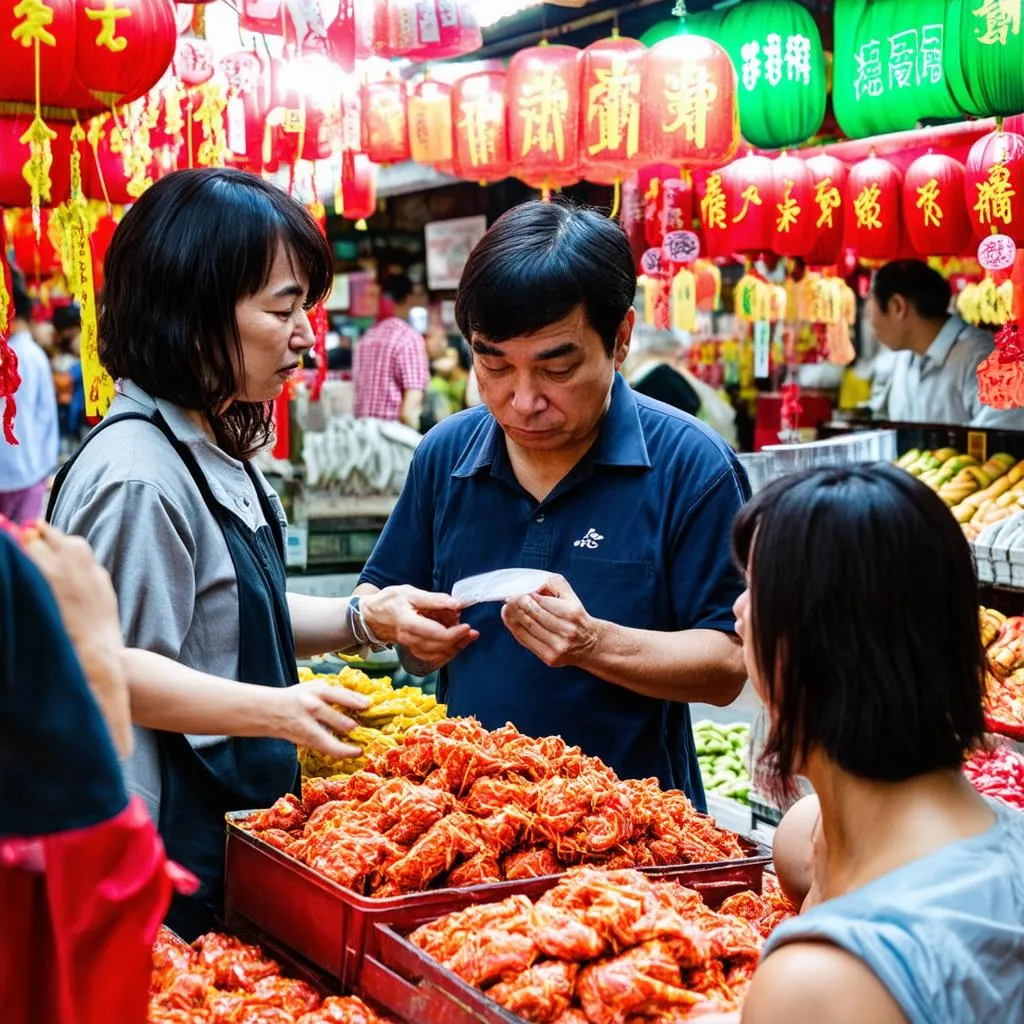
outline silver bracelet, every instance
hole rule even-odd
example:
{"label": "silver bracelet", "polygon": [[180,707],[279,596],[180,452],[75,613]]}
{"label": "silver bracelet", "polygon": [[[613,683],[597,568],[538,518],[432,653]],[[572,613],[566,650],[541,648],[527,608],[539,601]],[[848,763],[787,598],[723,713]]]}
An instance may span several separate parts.
{"label": "silver bracelet", "polygon": [[362,611],[360,599],[357,595],[350,598],[347,610],[347,624],[355,642],[355,648],[364,651],[375,653],[388,649],[391,645],[380,640],[374,633],[366,621]]}

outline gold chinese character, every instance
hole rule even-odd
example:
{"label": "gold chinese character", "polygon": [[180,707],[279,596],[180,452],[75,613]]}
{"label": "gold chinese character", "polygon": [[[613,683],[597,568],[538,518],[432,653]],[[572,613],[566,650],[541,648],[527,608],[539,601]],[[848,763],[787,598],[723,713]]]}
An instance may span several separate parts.
{"label": "gold chinese character", "polygon": [[776,230],[781,233],[788,233],[792,226],[796,224],[802,211],[796,199],[791,196],[795,182],[789,179],[784,179],[784,189],[781,203],[776,204],[779,215],[776,224]]}
{"label": "gold chinese character", "polygon": [[682,129],[687,141],[694,143],[697,149],[703,149],[706,144],[708,119],[718,92],[717,86],[710,78],[707,68],[701,64],[688,64],[666,78],[667,87],[664,94],[668,104],[668,110],[673,119],[661,127],[665,134],[673,134]]}
{"label": "gold chinese character", "polygon": [[743,201],[743,205],[740,211],[733,219],[733,223],[738,223],[745,218],[749,210],[751,204],[758,206],[764,205],[757,187],[755,184],[751,184],[740,194]]}
{"label": "gold chinese character", "polygon": [[493,115],[492,103],[487,96],[462,103],[459,108],[461,116],[458,127],[465,135],[470,163],[474,168],[493,163],[497,154],[497,129]]}
{"label": "gold chinese character", "polygon": [[556,68],[544,68],[536,81],[529,81],[524,84],[518,102],[520,115],[524,122],[524,129],[521,156],[525,156],[536,148],[543,153],[554,152],[559,160],[564,159],[565,138],[564,121],[568,112],[570,97],[564,78]]}
{"label": "gold chinese character", "polygon": [[26,47],[36,43],[54,47],[57,39],[47,30],[47,26],[52,25],[54,18],[54,11],[42,0],[21,0],[13,10],[15,18],[22,19],[20,23],[16,25],[11,34],[13,39]]}
{"label": "gold chinese character", "polygon": [[932,178],[923,185],[917,188],[918,197],[915,206],[922,211],[924,226],[940,227],[944,212],[939,204],[940,189],[937,179]]}
{"label": "gold chinese character", "polygon": [[607,150],[618,151],[625,144],[625,156],[632,159],[639,150],[640,91],[641,81],[638,68],[630,69],[628,57],[615,54],[609,68],[599,68],[595,70],[596,81],[589,89],[587,98],[588,124],[597,121],[598,139],[588,147],[589,155],[594,156]]}
{"label": "gold chinese character", "polygon": [[132,10],[122,7],[114,7],[116,0],[103,0],[103,9],[85,8],[85,14],[87,19],[100,22],[101,26],[95,42],[95,46],[106,46],[111,52],[120,53],[128,47],[128,41],[125,37],[116,35],[117,21],[132,16]]}
{"label": "gold chinese character", "polygon": [[819,229],[823,227],[834,228],[834,211],[840,208],[842,201],[840,191],[832,182],[830,177],[826,177],[815,185],[815,201],[819,210],[819,215],[815,226]]}
{"label": "gold chinese character", "polygon": [[1013,211],[1011,201],[1017,193],[1010,183],[1011,172],[1004,164],[998,163],[990,168],[988,178],[985,182],[977,183],[978,199],[973,209],[978,213],[979,222],[983,224],[991,224],[997,219],[1005,225],[1011,224]]}
{"label": "gold chinese character", "polygon": [[701,201],[701,215],[705,226],[709,229],[726,229],[727,225],[726,210],[726,196],[722,186],[722,180],[719,174],[715,173],[707,176],[705,193]]}
{"label": "gold chinese character", "polygon": [[874,181],[872,184],[863,188],[854,202],[854,208],[857,226],[872,230],[884,227],[880,218],[881,208],[878,200],[881,193],[880,186]]}
{"label": "gold chinese character", "polygon": [[984,0],[981,6],[971,11],[974,16],[984,20],[984,30],[976,29],[978,43],[986,45],[1006,45],[1009,34],[1020,35],[1021,9],[1020,0]]}

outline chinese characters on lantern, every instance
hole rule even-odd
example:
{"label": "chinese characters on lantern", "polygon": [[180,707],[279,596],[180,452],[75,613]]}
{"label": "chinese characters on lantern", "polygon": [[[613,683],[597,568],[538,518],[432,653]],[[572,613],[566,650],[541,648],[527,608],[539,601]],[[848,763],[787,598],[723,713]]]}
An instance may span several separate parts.
{"label": "chinese characters on lantern", "polygon": [[866,97],[878,99],[887,91],[896,91],[915,86],[939,84],[943,79],[944,26],[940,24],[927,24],[918,29],[912,28],[894,34],[886,39],[871,39],[863,43],[854,53],[855,72],[854,93],[857,102]]}
{"label": "chinese characters on lantern", "polygon": [[706,145],[708,119],[718,92],[717,86],[711,79],[707,68],[699,64],[681,66],[677,73],[668,76],[665,97],[667,101],[667,109],[671,119],[662,125],[664,133],[669,135],[682,130],[686,139],[700,149]]}
{"label": "chinese characters on lantern", "polygon": [[727,228],[726,206],[727,198],[723,188],[721,175],[715,173],[708,176],[705,189],[705,193],[700,202],[701,220],[707,228],[712,230],[719,229],[723,230]]}
{"label": "chinese characters on lantern", "polygon": [[854,210],[858,227],[870,230],[882,228],[881,215],[881,207],[879,201],[881,190],[877,183],[873,183],[863,188],[854,201]]}
{"label": "chinese characters on lantern", "polygon": [[1006,45],[1010,35],[1019,35],[1021,27],[1021,5],[1019,0],[985,0],[971,12],[979,22],[976,32],[978,42],[985,45]]}
{"label": "chinese characters on lantern", "polygon": [[997,234],[983,240],[978,246],[978,261],[985,270],[1000,270],[1009,268],[1013,265],[1016,255],[1016,246],[1012,238],[1004,235]]}
{"label": "chinese characters on lantern", "polygon": [[997,163],[990,168],[987,179],[976,184],[978,196],[973,209],[978,215],[978,220],[982,225],[993,226],[997,221],[1006,226],[1012,225],[1013,215],[1012,200],[1017,194],[1011,183],[1011,171],[1005,164]]}
{"label": "chinese characters on lantern", "polygon": [[744,220],[748,213],[751,205],[759,206],[764,205],[758,189],[755,184],[749,184],[742,192],[740,196],[743,204],[740,210],[732,220],[733,223],[739,223]]}
{"label": "chinese characters on lantern", "polygon": [[788,233],[799,218],[802,211],[798,202],[792,195],[795,183],[793,180],[786,178],[783,183],[783,192],[781,202],[776,204],[778,215],[776,222],[776,230],[781,233]]}
{"label": "chinese characters on lantern", "polygon": [[598,68],[595,73],[596,80],[589,90],[586,101],[591,122],[597,121],[598,138],[588,146],[588,155],[595,156],[610,150],[615,151],[624,150],[627,157],[633,158],[639,150],[639,136],[641,79],[638,67],[625,56],[614,56],[609,68]]}
{"label": "chinese characters on lantern", "polygon": [[22,0],[15,7],[13,13],[19,21],[12,32],[12,38],[26,48],[33,43],[54,47],[57,40],[47,27],[53,23],[55,12],[41,0]]}
{"label": "chinese characters on lantern", "polygon": [[740,79],[747,92],[753,91],[763,77],[768,86],[778,87],[784,80],[809,86],[811,78],[812,40],[806,36],[797,34],[787,36],[784,45],[781,34],[769,33],[763,43],[757,40],[752,40],[742,45],[741,52],[742,64],[740,70]]}
{"label": "chinese characters on lantern", "polygon": [[525,82],[519,100],[519,111],[524,126],[521,155],[525,157],[536,148],[547,155],[553,151],[559,160],[564,159],[565,151],[565,140],[563,126],[570,103],[569,92],[564,78],[557,68],[543,68],[537,72],[537,80]]}
{"label": "chinese characters on lantern", "polygon": [[818,208],[818,215],[815,226],[819,229],[824,228],[832,229],[834,225],[834,212],[840,208],[842,201],[840,190],[833,183],[831,178],[827,177],[815,183],[815,202]]}
{"label": "chinese characters on lantern", "polygon": [[940,188],[937,179],[931,178],[923,185],[916,189],[917,194],[916,207],[922,211],[923,225],[928,226],[940,227],[943,216],[943,211],[939,203]]}
{"label": "chinese characters on lantern", "polygon": [[101,23],[95,42],[97,46],[105,46],[110,52],[119,53],[126,49],[128,41],[125,37],[117,35],[118,25],[119,20],[130,17],[132,12],[127,8],[115,6],[117,0],[102,0],[104,6],[100,9],[86,8],[84,12],[87,19]]}

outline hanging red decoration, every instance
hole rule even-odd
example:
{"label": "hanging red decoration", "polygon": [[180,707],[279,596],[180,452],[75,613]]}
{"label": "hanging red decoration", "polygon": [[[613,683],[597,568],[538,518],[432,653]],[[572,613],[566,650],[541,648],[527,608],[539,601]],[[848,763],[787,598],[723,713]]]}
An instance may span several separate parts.
{"label": "hanging red decoration", "polygon": [[550,189],[578,181],[580,108],[579,99],[579,71],[580,51],[572,46],[550,45],[527,48],[517,52],[508,64],[507,81],[509,150],[515,175],[534,187]]}
{"label": "hanging red decoration", "polygon": [[377,48],[380,56],[429,60],[462,55],[478,50],[482,44],[482,37],[470,4],[453,0],[377,0],[386,15],[386,44]]}
{"label": "hanging red decoration", "polygon": [[730,204],[722,171],[714,171],[708,174],[698,192],[698,210],[703,253],[710,258],[728,257],[732,252],[730,225]]}
{"label": "hanging red decoration", "polygon": [[336,213],[347,219],[361,221],[370,218],[376,210],[376,170],[369,158],[365,155],[346,152],[342,155],[341,174],[338,190],[335,199]]}
{"label": "hanging red decoration", "polygon": [[94,287],[98,293],[102,289],[105,277],[104,270],[105,258],[110,246],[118,222],[111,214],[103,214],[98,220],[90,238],[92,251]]}
{"label": "hanging red decoration", "polygon": [[639,266],[640,259],[647,246],[644,234],[643,203],[642,198],[636,178],[629,178],[623,184],[619,217],[620,223],[628,238],[635,263]]}
{"label": "hanging red decoration", "polygon": [[642,58],[647,49],[639,41],[623,38],[611,38],[594,42],[582,51],[579,68],[579,100],[581,107],[580,138],[580,171],[585,180],[601,184],[621,183],[643,160],[640,147],[641,87]]}
{"label": "hanging red decoration", "polygon": [[847,181],[845,243],[854,249],[860,259],[886,260],[896,258],[903,250],[905,241],[901,213],[903,179],[899,170],[889,161],[872,156],[852,166]]}
{"label": "hanging red decoration", "polygon": [[243,30],[262,35],[284,36],[289,16],[285,0],[241,0],[239,11],[239,25]]}
{"label": "hanging red decoration", "polygon": [[996,131],[983,136],[974,143],[967,158],[965,177],[965,196],[967,208],[975,234],[980,238],[997,233],[1009,236],[1019,245],[1024,243],[1024,136],[1008,131]]}
{"label": "hanging red decoration", "polygon": [[227,98],[225,110],[225,121],[228,161],[234,167],[258,173],[262,170],[262,156],[267,112],[271,108],[272,94],[271,76],[258,55],[249,51],[239,51],[220,58],[219,68],[227,84]]}
{"label": "hanging red decoration", "polygon": [[202,85],[211,79],[215,72],[215,59],[212,45],[205,40],[192,37],[178,37],[172,67],[179,79],[186,85]]}
{"label": "hanging red decoration", "polygon": [[510,166],[506,112],[505,83],[506,75],[505,71],[488,71],[471,74],[457,81],[452,88],[453,160],[455,173],[460,177],[483,182],[501,180],[509,176]]}
{"label": "hanging red decoration", "polygon": [[818,232],[816,225],[817,215],[814,178],[805,161],[798,157],[784,153],[771,162],[775,197],[774,217],[775,221],[772,248],[778,255],[790,257],[806,257],[814,248]]}
{"label": "hanging red decoration", "polygon": [[408,102],[405,81],[390,76],[382,81],[365,83],[362,88],[362,150],[376,164],[390,164],[410,159],[410,148],[408,118]]}
{"label": "hanging red decoration", "polygon": [[[29,143],[21,141],[32,119],[26,115],[0,116],[0,207],[22,207],[31,205],[31,189],[23,174],[23,169],[30,156]],[[70,185],[70,125],[54,124],[51,129],[57,136],[50,141],[53,161],[50,173],[50,195],[43,198],[43,205],[60,205],[67,197]]]}
{"label": "hanging red decoration", "polygon": [[669,178],[661,181],[661,229],[662,243],[666,236],[674,232],[691,230],[694,214],[694,196],[692,180],[688,175],[684,178]]}
{"label": "hanging red decoration", "polygon": [[772,249],[777,215],[777,200],[772,161],[764,156],[750,153],[721,169],[721,180],[727,199],[726,211],[730,248],[735,252],[755,254]]}
{"label": "hanging red decoration", "polygon": [[[347,73],[351,74],[355,69],[357,56],[367,57],[372,51],[372,36],[369,40],[366,52],[359,55],[359,28],[357,22],[357,8],[364,6],[352,0],[340,0],[336,17],[327,30],[328,55]],[[372,32],[372,21],[370,27]]]}
{"label": "hanging red decoration", "polygon": [[261,149],[262,168],[273,172],[283,165],[293,165],[300,160],[316,161],[328,158],[332,150],[325,108],[318,103],[310,91],[329,71],[327,58],[316,53],[283,61],[272,61],[269,70],[271,85],[269,106],[263,118],[263,139]]}
{"label": "hanging red decoration", "polygon": [[418,163],[433,166],[438,170],[450,173],[453,168],[452,141],[453,132],[451,106],[451,85],[427,78],[416,86],[409,97],[408,109],[409,123],[409,139],[411,158]]}
{"label": "hanging red decoration", "polygon": [[985,405],[1002,410],[1024,407],[1024,344],[1017,320],[1009,320],[997,333],[994,340],[995,351],[978,365],[977,372],[980,399]]}
{"label": "hanging red decoration", "polygon": [[79,147],[81,158],[82,191],[86,198],[122,205],[132,203],[138,197],[132,195],[129,189],[131,174],[126,168],[126,148],[132,145],[131,136],[115,124],[108,114],[95,119],[90,125],[88,136],[89,144]]}
{"label": "hanging red decoration", "polygon": [[13,250],[14,262],[29,282],[40,283],[60,271],[61,267],[55,232],[51,231],[51,212],[47,209],[41,210],[41,228],[38,239],[30,210],[14,211],[10,232],[10,243]]}
{"label": "hanging red decoration", "polygon": [[930,153],[915,160],[905,171],[903,187],[903,217],[907,233],[915,251],[924,256],[955,256],[963,252],[973,234],[965,197],[965,170],[962,164],[948,155]]}
{"label": "hanging red decoration", "polygon": [[641,147],[647,159],[692,167],[719,166],[735,156],[740,141],[735,70],[725,50],[712,40],[699,36],[686,34],[672,36],[655,44],[643,55],[642,72],[644,101],[641,116]]}
{"label": "hanging red decoration", "polygon": [[847,166],[837,158],[827,154],[821,154],[807,160],[807,168],[811,175],[813,184],[815,244],[805,258],[809,266],[832,266],[837,263],[843,246],[845,227],[845,209],[848,172]]}

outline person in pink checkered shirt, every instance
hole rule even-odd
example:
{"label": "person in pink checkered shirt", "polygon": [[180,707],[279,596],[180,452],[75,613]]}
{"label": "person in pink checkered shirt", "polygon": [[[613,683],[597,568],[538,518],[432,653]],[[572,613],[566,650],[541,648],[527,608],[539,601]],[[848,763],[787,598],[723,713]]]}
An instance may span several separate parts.
{"label": "person in pink checkered shirt", "polygon": [[397,275],[388,279],[382,293],[394,303],[394,313],[369,329],[358,342],[353,359],[353,374],[355,385],[355,415],[360,418],[367,417],[402,422],[415,429],[419,429],[425,393],[429,383],[430,372],[424,337],[408,323],[409,315],[414,305],[414,286],[408,277]]}

